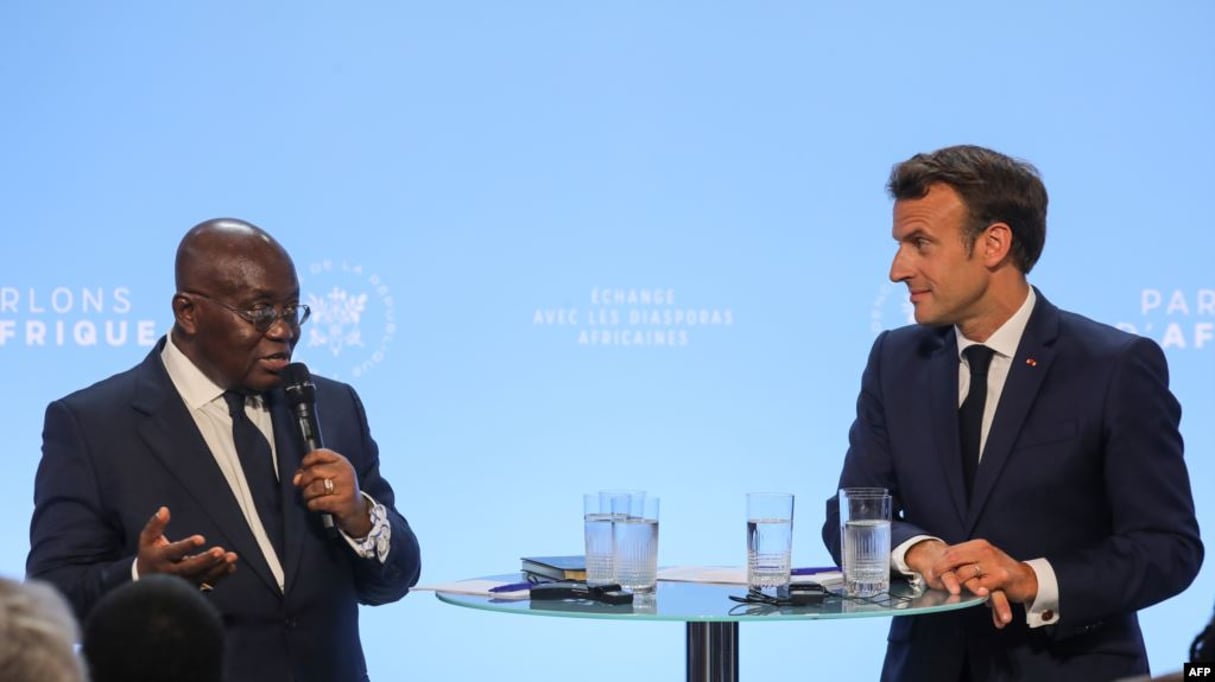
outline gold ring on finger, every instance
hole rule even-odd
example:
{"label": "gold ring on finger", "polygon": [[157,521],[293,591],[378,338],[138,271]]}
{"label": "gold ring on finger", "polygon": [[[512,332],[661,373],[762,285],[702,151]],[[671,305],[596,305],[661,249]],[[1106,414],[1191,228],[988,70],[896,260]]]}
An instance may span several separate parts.
{"label": "gold ring on finger", "polygon": [[335,486],[334,481],[328,477],[323,480],[324,490],[326,495],[330,495],[334,494]]}

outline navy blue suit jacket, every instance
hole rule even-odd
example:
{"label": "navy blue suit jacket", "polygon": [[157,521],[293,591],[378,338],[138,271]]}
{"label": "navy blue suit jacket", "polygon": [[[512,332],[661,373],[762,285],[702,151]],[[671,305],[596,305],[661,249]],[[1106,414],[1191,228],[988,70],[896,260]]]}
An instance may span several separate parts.
{"label": "navy blue suit jacket", "polygon": [[359,558],[342,539],[327,539],[317,514],[308,512],[291,481],[306,450],[280,390],[268,394],[283,492],[285,592],[279,589],[230,488],[159,358],[164,339],[139,366],[49,404],[45,420],[42,458],[37,474],[27,574],[53,583],[66,594],[81,619],[105,592],[130,580],[139,533],[160,505],[168,506],[172,516],[165,535],[174,541],[196,533],[239,555],[238,570],[218,583],[209,597],[223,614],[227,632],[225,678],[228,682],[292,680],[354,681],[368,679],[358,632],[358,604],[381,604],[401,598],[416,581],[420,572],[419,544],[404,518],[395,510],[393,490],[380,475],[377,444],[371,438],[361,402],[350,386],[316,377],[318,413],[325,445],[347,457],[357,471],[362,490],[387,507],[392,530],[388,562]]}
{"label": "navy blue suit jacket", "polygon": [[[1040,293],[1011,366],[975,477],[972,500],[968,505],[962,476],[958,434],[958,355],[955,329],[913,326],[882,333],[874,344],[867,365],[839,486],[883,486],[894,496],[893,546],[919,535],[933,535],[951,544],[982,537],[1018,560],[1047,558],[1058,579],[1060,618],[1056,625],[1029,629],[1019,608],[1005,630],[994,628],[987,607],[892,620],[882,680],[957,680],[966,659],[973,680],[1106,680],[1147,672],[1147,658],[1135,611],[1182,592],[1197,575],[1203,556],[1179,431],[1180,407],[1169,390],[1166,358],[1154,342],[1055,308]],[[822,537],[837,562],[840,558],[838,503],[829,499]]]}

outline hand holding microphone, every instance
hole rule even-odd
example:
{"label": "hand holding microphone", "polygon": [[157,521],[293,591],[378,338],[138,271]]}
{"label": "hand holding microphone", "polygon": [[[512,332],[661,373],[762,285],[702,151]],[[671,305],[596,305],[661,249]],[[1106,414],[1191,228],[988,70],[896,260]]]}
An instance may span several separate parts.
{"label": "hand holding microphone", "polygon": [[372,530],[368,503],[360,492],[357,475],[349,461],[339,453],[325,448],[317,416],[315,396],[316,390],[308,368],[302,363],[292,363],[285,368],[282,374],[284,388],[291,410],[296,417],[304,445],[308,451],[293,479],[293,484],[299,489],[308,508],[322,514],[322,521],[328,533],[335,534],[338,527],[352,537],[361,538]]}

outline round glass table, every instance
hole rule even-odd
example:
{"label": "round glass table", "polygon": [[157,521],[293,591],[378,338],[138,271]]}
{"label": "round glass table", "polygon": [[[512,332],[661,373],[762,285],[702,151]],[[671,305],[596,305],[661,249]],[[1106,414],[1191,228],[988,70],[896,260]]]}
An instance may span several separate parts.
{"label": "round glass table", "polygon": [[[835,593],[828,594],[820,603],[801,606],[776,606],[759,603],[739,603],[730,599],[730,595],[743,596],[747,593],[746,585],[659,581],[656,592],[650,595],[635,595],[633,604],[613,605],[587,600],[554,600],[506,599],[438,591],[435,596],[443,602],[459,606],[505,613],[539,616],[620,620],[681,621],[686,623],[686,666],[688,682],[736,682],[738,678],[738,626],[740,622],[883,617],[932,613],[972,607],[983,603],[986,598],[969,594],[953,595],[937,590],[914,590],[903,582],[893,582],[890,593],[873,598],[846,597]],[[510,582],[519,580],[518,574],[483,577],[487,580]]]}

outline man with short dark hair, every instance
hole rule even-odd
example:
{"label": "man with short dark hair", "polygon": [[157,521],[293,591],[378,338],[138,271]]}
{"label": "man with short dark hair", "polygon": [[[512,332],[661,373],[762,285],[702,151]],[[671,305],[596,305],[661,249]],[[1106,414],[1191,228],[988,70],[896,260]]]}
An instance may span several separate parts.
{"label": "man with short dark hair", "polygon": [[122,586],[104,595],[92,610],[85,624],[82,647],[91,675],[91,682],[221,682],[223,678],[224,642],[223,622],[219,613],[202,592],[178,576],[153,574]]}
{"label": "man with short dark hair", "polygon": [[[1183,591],[1197,575],[1203,555],[1179,430],[1180,407],[1169,390],[1167,363],[1157,344],[1055,307],[1025,280],[1045,242],[1047,193],[1034,167],[982,147],[958,146],[918,155],[894,167],[887,186],[894,200],[893,234],[897,247],[889,279],[907,285],[918,325],[884,332],[875,340],[865,371],[839,487],[874,486],[889,488],[894,500],[892,565],[901,572],[922,578],[930,587],[989,596],[990,614],[976,608],[927,616],[895,617],[892,622],[882,679],[906,682],[1106,680],[1147,673],[1149,665],[1135,612]],[[829,499],[823,538],[836,560],[841,559],[838,502]]]}
{"label": "man with short dark hair", "polygon": [[[182,238],[175,262],[174,327],[139,366],[49,404],[46,415],[42,458],[36,478],[28,574],[51,581],[65,593],[82,619],[106,592],[146,575],[163,573],[180,576],[207,593],[227,623],[226,678],[229,682],[288,680],[363,680],[368,675],[359,638],[358,604],[382,604],[402,598],[420,575],[419,545],[407,522],[395,509],[393,489],[380,475],[378,448],[371,436],[362,404],[351,386],[314,376],[317,412],[327,447],[309,452],[285,398],[281,377],[308,316],[292,260],[280,244],[260,228],[239,219],[215,219],[197,225]],[[332,516],[336,538],[322,524],[322,513]]]}

